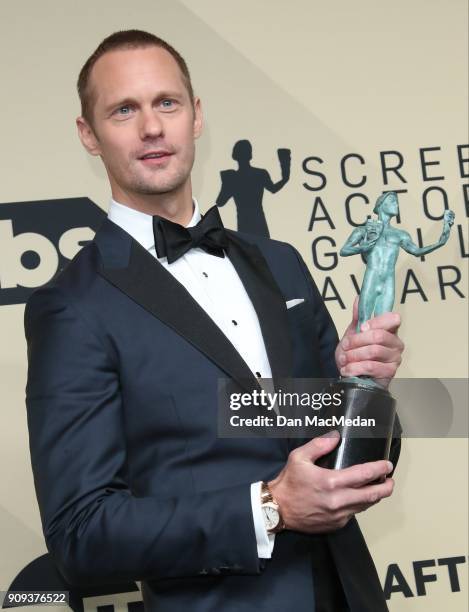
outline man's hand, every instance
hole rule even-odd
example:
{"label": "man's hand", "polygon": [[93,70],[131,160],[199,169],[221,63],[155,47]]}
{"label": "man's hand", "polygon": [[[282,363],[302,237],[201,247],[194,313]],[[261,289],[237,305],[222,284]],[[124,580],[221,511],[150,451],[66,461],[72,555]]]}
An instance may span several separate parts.
{"label": "man's hand", "polygon": [[386,388],[396,372],[402,360],[402,353],[404,349],[404,344],[396,334],[401,322],[400,314],[391,312],[376,316],[363,324],[360,332],[356,332],[358,317],[358,296],[353,305],[353,318],[337,347],[335,353],[336,364],[342,376],[369,376],[375,379]]}
{"label": "man's hand", "polygon": [[340,470],[332,470],[319,467],[313,464],[318,458],[333,450],[340,438],[338,431],[318,437],[291,451],[286,465],[276,478],[268,483],[273,496],[279,505],[287,529],[308,533],[319,533],[331,531],[344,527],[353,515],[366,509],[392,494],[394,484],[393,478],[389,478],[378,484],[369,484],[384,477],[392,471],[392,463],[384,460],[357,465]]}

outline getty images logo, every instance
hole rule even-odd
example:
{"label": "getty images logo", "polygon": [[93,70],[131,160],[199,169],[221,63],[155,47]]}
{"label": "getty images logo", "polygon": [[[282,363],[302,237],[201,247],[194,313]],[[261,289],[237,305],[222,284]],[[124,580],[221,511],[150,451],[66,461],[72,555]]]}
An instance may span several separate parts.
{"label": "getty images logo", "polygon": [[25,303],[32,291],[48,282],[58,274],[85,244],[92,240],[95,233],[105,216],[104,211],[88,198],[73,198],[0,204],[0,305]]}

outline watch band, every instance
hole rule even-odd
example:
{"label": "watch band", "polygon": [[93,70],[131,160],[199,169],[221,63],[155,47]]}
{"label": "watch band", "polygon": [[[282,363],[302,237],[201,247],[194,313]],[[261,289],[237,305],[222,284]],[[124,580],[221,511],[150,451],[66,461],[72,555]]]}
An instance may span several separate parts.
{"label": "watch band", "polygon": [[267,482],[263,481],[261,485],[261,506],[268,503],[269,505],[273,504],[278,512],[279,518],[279,522],[275,528],[268,530],[269,533],[277,533],[285,529],[286,525],[280,510],[278,503],[273,496],[270,490]]}

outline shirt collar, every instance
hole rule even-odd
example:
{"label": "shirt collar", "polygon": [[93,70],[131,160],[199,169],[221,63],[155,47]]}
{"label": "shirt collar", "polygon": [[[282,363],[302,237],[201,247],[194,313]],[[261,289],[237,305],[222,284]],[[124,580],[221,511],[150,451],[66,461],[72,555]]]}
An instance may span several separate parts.
{"label": "shirt collar", "polygon": [[[107,217],[123,229],[148,250],[154,246],[153,221],[152,215],[131,208],[116,201],[111,197]],[[195,197],[192,197],[193,205],[193,214],[191,220],[185,227],[191,227],[196,225],[201,219],[201,215],[198,203]]]}

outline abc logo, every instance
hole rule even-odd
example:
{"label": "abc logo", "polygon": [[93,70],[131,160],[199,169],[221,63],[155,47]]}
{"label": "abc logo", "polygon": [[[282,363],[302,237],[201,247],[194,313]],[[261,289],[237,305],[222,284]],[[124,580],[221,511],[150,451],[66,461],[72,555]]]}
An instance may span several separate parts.
{"label": "abc logo", "polygon": [[95,233],[105,216],[105,212],[88,198],[69,198],[53,200],[0,204],[0,305],[25,303],[33,290],[47,283],[57,275],[86,243],[92,240]]}

